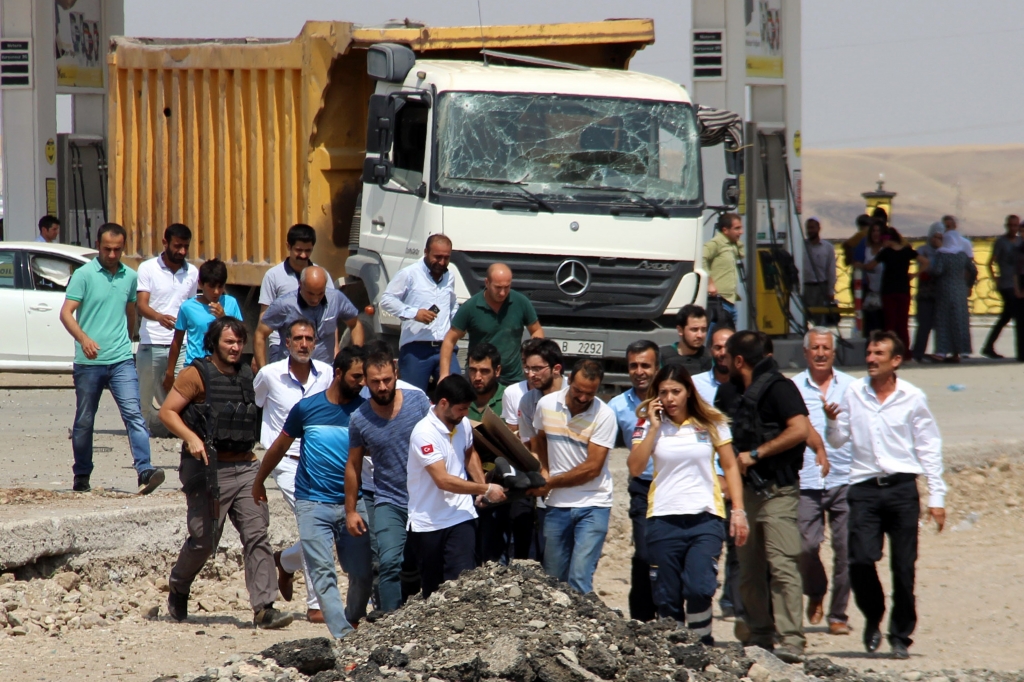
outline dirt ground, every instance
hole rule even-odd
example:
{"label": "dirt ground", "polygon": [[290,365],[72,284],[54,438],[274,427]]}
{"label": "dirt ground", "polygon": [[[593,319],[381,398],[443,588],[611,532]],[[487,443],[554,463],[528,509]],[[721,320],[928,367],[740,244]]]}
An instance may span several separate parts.
{"label": "dirt ground", "polygon": [[[863,620],[852,601],[849,608],[854,634],[835,638],[820,626],[807,628],[810,651],[862,670],[939,670],[981,668],[1009,671],[1024,668],[1020,645],[1024,638],[1014,606],[1024,599],[1024,475],[1024,442],[1018,416],[1024,408],[1024,367],[1013,363],[906,369],[901,376],[926,390],[946,442],[949,523],[942,534],[923,524],[917,570],[918,627],[910,661],[899,662],[865,654],[861,642]],[[22,637],[0,634],[0,680],[104,679],[147,680],[225,665],[231,655],[257,652],[278,641],[326,634],[326,629],[298,620],[283,632],[254,631],[247,603],[229,594],[245,587],[237,569],[202,585],[196,593],[220,600],[210,612],[200,611],[183,625],[168,620],[163,609],[157,619],[147,619],[145,611],[166,599],[156,582],[167,574],[157,570],[121,585],[114,596],[103,596],[121,614],[93,628],[37,631]],[[0,375],[0,523],[24,517],[29,506],[77,509],[90,503],[69,499],[71,454],[68,432],[74,410],[74,397],[67,376]],[[112,401],[105,395],[97,420],[94,484],[113,493],[96,497],[96,506],[143,503],[117,494],[134,489],[134,475],[123,429]],[[608,604],[628,612],[630,538],[626,508],[624,451],[615,451],[611,460],[617,483],[612,528],[595,581],[597,591]],[[170,468],[177,466],[177,443],[154,440],[153,463]],[[724,642],[732,639],[732,624],[716,619],[714,636]],[[166,502],[180,498],[172,475],[159,496]],[[302,587],[297,585],[295,602],[278,604],[300,615]],[[30,583],[0,584],[0,592],[18,585],[31,594]],[[3,489],[24,488],[54,493],[8,491]],[[883,583],[888,584],[887,566],[880,564]],[[949,391],[949,385],[965,385],[965,391]]]}

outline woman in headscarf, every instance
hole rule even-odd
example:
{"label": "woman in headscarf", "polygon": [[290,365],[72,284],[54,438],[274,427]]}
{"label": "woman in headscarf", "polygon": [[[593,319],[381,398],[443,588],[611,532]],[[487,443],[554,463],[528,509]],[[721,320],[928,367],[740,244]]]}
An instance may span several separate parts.
{"label": "woman in headscarf", "polygon": [[912,354],[915,361],[922,362],[931,357],[925,354],[929,338],[933,328],[935,314],[936,294],[935,281],[929,268],[943,242],[944,225],[940,222],[934,222],[929,229],[926,243],[917,249],[920,264],[916,299],[917,303],[916,315],[917,325]]}
{"label": "woman in headscarf", "polygon": [[934,327],[936,353],[945,356],[944,362],[959,363],[961,354],[969,354],[972,348],[969,323],[968,297],[979,273],[974,262],[964,251],[963,238],[954,232],[948,231],[943,234],[943,241],[928,269],[933,278],[936,293]]}

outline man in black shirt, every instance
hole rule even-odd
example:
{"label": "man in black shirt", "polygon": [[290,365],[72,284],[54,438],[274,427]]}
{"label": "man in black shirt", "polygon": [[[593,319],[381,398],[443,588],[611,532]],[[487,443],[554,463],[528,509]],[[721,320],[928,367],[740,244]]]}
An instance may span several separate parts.
{"label": "man in black shirt", "polygon": [[910,290],[909,267],[918,257],[918,253],[892,228],[888,228],[889,239],[871,261],[865,264],[865,270],[874,270],[879,264],[883,265],[881,284],[882,313],[884,329],[896,333],[906,347],[910,347],[908,326],[911,297]]}
{"label": "man in black shirt", "polygon": [[[740,591],[747,614],[744,622],[736,622],[736,636],[745,645],[755,645],[775,652],[778,657],[788,662],[802,661],[805,645],[802,621],[802,581],[798,565],[801,543],[797,520],[799,493],[799,472],[806,443],[811,431],[807,408],[797,387],[781,374],[773,358],[765,354],[764,343],[756,332],[745,331],[734,334],[726,343],[725,363],[730,367],[731,382],[721,385],[716,403],[728,409],[732,418],[733,445],[744,480],[744,502],[751,533],[746,544],[738,549],[740,562]],[[773,647],[777,633],[780,647]],[[826,461],[818,463],[828,470]]]}
{"label": "man in black shirt", "polygon": [[705,309],[696,305],[685,305],[676,316],[675,321],[680,340],[678,343],[660,347],[659,352],[661,365],[679,364],[686,368],[691,377],[710,370],[714,363],[713,359],[705,344],[708,330],[708,321]]}

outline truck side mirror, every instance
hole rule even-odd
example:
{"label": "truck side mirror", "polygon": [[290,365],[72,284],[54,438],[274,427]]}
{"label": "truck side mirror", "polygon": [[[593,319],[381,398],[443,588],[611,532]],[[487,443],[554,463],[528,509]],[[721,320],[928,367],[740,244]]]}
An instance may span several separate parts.
{"label": "truck side mirror", "polygon": [[722,204],[728,207],[732,208],[738,205],[740,197],[739,182],[737,178],[733,177],[729,177],[724,180],[722,186]]}
{"label": "truck side mirror", "polygon": [[390,150],[392,139],[393,118],[390,109],[390,98],[386,95],[375,94],[370,97],[368,109],[366,149],[368,154],[385,154]]}
{"label": "truck side mirror", "polygon": [[727,174],[734,176],[742,175],[744,171],[744,156],[741,150],[733,150],[725,147],[725,159]]}
{"label": "truck side mirror", "polygon": [[386,158],[382,160],[379,158],[367,157],[364,162],[362,178],[362,183],[385,185],[391,180],[392,168],[390,163]]}

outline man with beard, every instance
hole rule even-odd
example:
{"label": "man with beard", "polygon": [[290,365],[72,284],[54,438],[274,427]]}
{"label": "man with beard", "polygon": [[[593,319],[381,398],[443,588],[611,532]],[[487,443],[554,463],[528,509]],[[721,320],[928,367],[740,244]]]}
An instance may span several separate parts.
{"label": "man with beard", "polygon": [[[300,458],[295,480],[295,507],[302,547],[309,573],[306,579],[312,581],[327,626],[333,638],[340,639],[352,632],[356,623],[365,615],[372,588],[371,548],[368,536],[352,536],[347,532],[345,475],[348,457],[350,417],[364,401],[360,396],[364,378],[364,354],[361,348],[349,346],[339,352],[333,364],[333,381],[324,392],[301,399],[291,410],[280,434],[266,454],[252,487],[252,496],[258,502],[266,503],[267,498],[264,482],[283,457],[294,440],[301,437]],[[346,603],[343,608],[334,565],[334,548],[350,581]],[[364,512],[361,499],[355,507]]]}
{"label": "man with beard", "polygon": [[[745,646],[752,645],[775,651],[778,657],[790,663],[802,660],[805,646],[802,620],[802,581],[798,566],[801,543],[797,520],[799,493],[799,474],[807,441],[812,431],[803,399],[793,383],[781,374],[773,358],[766,356],[764,345],[756,332],[740,331],[726,341],[726,358],[732,382],[742,390],[741,400],[732,414],[733,441],[744,482],[744,506],[749,522],[750,531],[747,543],[738,548],[740,561],[740,591],[746,614],[745,622],[736,622],[736,636]],[[828,465],[821,452],[819,463],[826,474]]]}
{"label": "man with beard", "polygon": [[[270,448],[281,431],[292,407],[302,399],[325,391],[333,379],[332,367],[326,363],[312,359],[311,355],[316,342],[316,331],[308,320],[298,319],[285,328],[284,342],[290,357],[264,366],[254,378],[255,402],[263,410],[260,440],[266,449]],[[300,541],[290,547],[273,555],[278,574],[278,584],[282,596],[287,602],[292,600],[294,572],[301,568],[306,576],[307,606],[307,621],[318,623],[324,622],[308,570],[305,565]],[[272,473],[290,511],[295,512],[295,477],[298,467],[301,440],[295,440]]]}
{"label": "man with beard", "polygon": [[[246,584],[257,627],[272,629],[286,626],[292,622],[292,616],[279,611],[272,606],[277,593],[272,552],[268,538],[269,510],[253,501],[249,494],[256,480],[258,463],[252,449],[257,439],[259,426],[251,369],[241,363],[241,354],[247,339],[247,329],[239,319],[224,316],[211,323],[204,338],[207,357],[197,359],[179,374],[160,410],[160,419],[170,432],[183,440],[179,477],[186,497],[188,535],[169,577],[168,613],[177,621],[185,621],[191,585],[219,543],[224,521],[229,516],[239,534],[243,547]],[[213,518],[207,467],[215,465],[220,517]],[[212,465],[205,445],[209,440],[215,448],[216,458]]]}
{"label": "man with beard", "polygon": [[[316,231],[311,226],[299,223],[289,228],[286,238],[288,249],[288,257],[282,262],[268,270],[262,280],[258,302],[260,306],[260,323],[268,307],[277,299],[286,294],[296,291],[299,287],[301,274],[304,269],[314,264],[311,260],[311,253],[315,246],[317,239]],[[280,354],[278,333],[275,329],[269,336],[269,357],[278,358]],[[334,282],[328,276],[327,287],[335,288]],[[255,372],[259,368],[254,364],[253,368]]]}
{"label": "man with beard", "polygon": [[[325,269],[317,266],[309,266],[300,274],[300,285],[298,290],[276,299],[265,311],[257,328],[253,346],[255,361],[260,368],[267,363],[267,341],[274,330],[280,331],[289,322],[299,317],[307,319],[314,323],[317,332],[318,342],[313,353],[314,358],[327,362],[332,362],[340,348],[341,333],[339,329],[339,321],[343,321],[351,331],[351,344],[360,347],[364,339],[364,330],[358,318],[358,310],[344,294],[328,286],[330,279]],[[279,353],[269,357],[272,362],[283,358]]]}
{"label": "man with beard", "polygon": [[680,341],[675,344],[664,346],[660,349],[660,360],[662,366],[673,364],[682,365],[692,376],[712,369],[713,361],[705,346],[708,329],[708,319],[704,308],[696,305],[685,305],[676,316],[675,321]]}
{"label": "man with beard", "polygon": [[[160,404],[167,397],[161,382],[167,369],[169,351],[173,340],[177,315],[183,302],[195,295],[198,282],[198,268],[189,265],[186,259],[192,236],[191,230],[183,224],[173,223],[165,229],[163,240],[164,252],[138,265],[137,309],[143,320],[139,328],[139,344],[136,357],[142,413],[151,434],[167,435],[156,416]],[[174,369],[173,374],[180,372],[180,367]]]}
{"label": "man with beard", "polygon": [[[634,551],[632,560],[631,583],[629,598],[630,617],[636,620],[645,621],[653,620],[657,615],[653,600],[646,541],[648,497],[653,476],[653,457],[644,472],[639,476],[630,479],[628,489],[630,497],[629,515],[632,523]],[[615,414],[619,429],[626,447],[632,449],[633,435],[638,423],[637,408],[647,397],[647,390],[659,367],[659,354],[657,345],[648,339],[631,343],[626,350],[627,368],[632,387],[609,401],[608,405]]]}
{"label": "man with beard", "polygon": [[711,336],[711,354],[714,364],[710,370],[693,376],[693,382],[701,398],[710,405],[714,405],[716,396],[719,386],[729,381],[730,374],[728,365],[726,363],[726,354],[725,347],[727,341],[736,331],[727,327],[718,327]]}
{"label": "man with beard", "polygon": [[537,404],[532,426],[537,435],[530,441],[540,461],[545,486],[527,492],[547,499],[544,529],[546,543],[543,564],[546,572],[584,594],[591,592],[593,578],[607,533],[613,497],[613,484],[608,465],[608,453],[615,444],[616,428],[615,415],[607,405],[596,396],[605,375],[601,363],[590,359],[581,359],[575,364],[567,389],[544,396]]}
{"label": "man with beard", "polygon": [[[371,397],[352,416],[349,429],[349,456],[346,468],[346,525],[350,536],[360,537],[368,533],[376,537],[379,572],[379,609],[388,613],[399,608],[412,591],[400,579],[415,572],[415,557],[411,543],[407,543],[408,510],[407,469],[410,440],[413,428],[427,415],[430,405],[425,393],[398,380],[394,359],[386,343],[372,348],[365,360],[366,388]],[[366,489],[368,483],[372,484],[373,495],[364,494],[368,517],[365,521],[357,509],[358,492]],[[363,467],[372,460],[372,470]]]}
{"label": "man with beard", "polygon": [[408,448],[407,486],[409,498],[409,515],[410,541],[414,543],[418,559],[424,598],[430,597],[444,581],[456,579],[461,573],[475,568],[475,520],[477,516],[473,496],[481,497],[488,503],[498,503],[506,498],[500,485],[485,482],[481,462],[473,446],[472,430],[467,414],[474,397],[472,386],[462,375],[451,375],[439,381],[435,393],[436,404],[413,429]]}
{"label": "man with beard", "polygon": [[[402,320],[399,353],[399,372],[404,379],[426,392],[431,379],[439,379],[441,345],[451,326],[451,321],[459,307],[455,293],[453,277],[448,271],[452,248],[452,241],[444,234],[433,234],[428,237],[424,249],[424,258],[399,271],[390,282],[380,299],[380,307],[386,312]],[[452,373],[461,373],[455,347],[450,358]]]}

